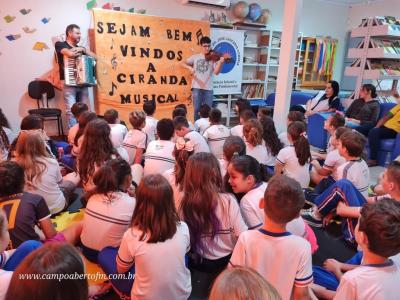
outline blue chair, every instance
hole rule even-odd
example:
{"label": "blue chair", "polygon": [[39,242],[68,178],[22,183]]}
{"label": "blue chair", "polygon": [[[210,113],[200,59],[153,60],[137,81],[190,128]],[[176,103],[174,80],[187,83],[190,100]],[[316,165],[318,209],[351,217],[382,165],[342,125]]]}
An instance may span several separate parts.
{"label": "blue chair", "polygon": [[328,138],[328,134],[326,130],[324,128],[324,124],[325,120],[333,113],[317,113],[308,117],[307,134],[310,145],[314,146],[321,149],[326,149],[327,145]]}
{"label": "blue chair", "polygon": [[[380,144],[378,152],[377,161],[380,166],[385,166],[387,161],[388,155],[390,161],[396,159],[400,154],[400,134],[397,134],[397,137],[394,139],[382,139],[380,140]],[[388,113],[396,104],[392,103],[384,103],[380,104],[380,112],[379,119],[380,119]]]}
{"label": "blue chair", "polygon": [[[293,91],[291,95],[291,101],[290,106],[297,105],[305,105],[307,101],[313,97],[317,93],[307,93],[303,92]],[[266,101],[267,106],[274,106],[275,104],[275,98],[276,94],[274,93],[272,93],[268,95]]]}

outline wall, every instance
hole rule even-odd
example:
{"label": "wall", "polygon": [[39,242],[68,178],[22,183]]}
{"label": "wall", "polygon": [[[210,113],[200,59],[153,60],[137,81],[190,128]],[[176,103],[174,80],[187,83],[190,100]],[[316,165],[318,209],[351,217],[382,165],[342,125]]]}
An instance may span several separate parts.
{"label": "wall", "polygon": [[[80,24],[83,35],[83,45],[87,45],[86,31],[91,25],[91,14],[86,8],[86,0],[53,1],[47,0],[8,0],[2,5],[0,25],[0,30],[2,37],[0,41],[0,78],[2,94],[0,100],[0,106],[6,114],[14,130],[18,129],[21,118],[27,114],[28,109],[36,108],[36,102],[27,96],[27,86],[29,82],[51,70],[52,66],[53,52],[52,38],[63,34],[66,26],[71,23]],[[323,2],[316,0],[304,0],[304,6],[300,23],[300,29],[304,34],[313,36],[318,35],[329,36],[339,39],[339,44],[334,71],[334,78],[340,81],[344,51],[344,43],[347,24],[348,7]],[[210,10],[203,7],[182,5],[179,0],[160,0],[132,1],[116,0],[111,2],[116,6],[126,9],[133,7],[147,10],[147,14],[179,18],[194,19],[205,19]],[[257,0],[262,6],[270,9],[272,14],[269,26],[273,29],[282,30],[283,0]],[[36,42],[45,42],[49,48],[42,51],[35,51],[31,49]],[[61,93],[58,92],[52,105],[64,109]],[[7,34],[21,34],[21,38],[11,42],[4,38]],[[38,29],[33,34],[24,33],[21,27],[25,26]],[[7,15],[16,16],[15,20],[10,23],[6,23],[3,17]],[[46,128],[50,134],[55,133],[55,127],[49,123]],[[29,14],[23,15],[18,11],[23,8],[32,10]],[[48,24],[43,24],[40,20],[45,17],[51,19]],[[108,1],[98,0],[98,8]]]}

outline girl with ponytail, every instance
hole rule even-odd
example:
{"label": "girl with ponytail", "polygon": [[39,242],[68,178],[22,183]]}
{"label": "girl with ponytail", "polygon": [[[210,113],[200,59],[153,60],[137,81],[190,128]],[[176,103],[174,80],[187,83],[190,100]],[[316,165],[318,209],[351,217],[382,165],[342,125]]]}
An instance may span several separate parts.
{"label": "girl with ponytail", "polygon": [[302,188],[306,188],[309,186],[310,178],[309,166],[311,159],[310,145],[309,145],[306,133],[306,125],[302,122],[297,121],[292,123],[288,127],[288,137],[290,145],[282,149],[277,156],[277,162],[275,168],[275,174],[283,174],[296,180],[301,184]]}
{"label": "girl with ponytail", "polygon": [[263,129],[261,123],[256,119],[250,119],[244,123],[243,131],[244,139],[246,146],[246,154],[251,156],[255,158],[259,163],[268,166],[273,166],[275,159],[268,151],[266,147],[265,142],[263,139]]}
{"label": "girl with ponytail", "polygon": [[239,206],[236,199],[230,194],[224,193],[223,188],[223,184],[218,161],[211,153],[200,152],[193,155],[189,158],[186,168],[183,188],[184,194],[179,210],[180,216],[187,224],[189,228],[191,249],[189,265],[201,271],[211,272],[225,268],[228,263],[234,247],[240,234],[247,229],[241,215]]}
{"label": "girl with ponytail", "polygon": [[183,185],[187,161],[194,152],[194,145],[191,140],[180,137],[176,141],[175,147],[172,153],[175,159],[175,163],[174,167],[166,171],[162,174],[167,180],[171,186],[173,191],[174,201],[176,209],[177,210],[179,209],[180,203],[183,196]]}
{"label": "girl with ponytail", "polygon": [[130,165],[124,160],[120,158],[107,161],[103,166],[99,168],[94,177],[93,181],[95,188],[85,194],[85,198],[88,200],[85,212],[81,237],[83,248],[83,254],[91,261],[96,262],[99,251],[108,246],[115,247],[119,247],[124,233],[128,228],[135,208],[136,200],[128,192],[131,186],[132,178]]}
{"label": "girl with ponytail", "polygon": [[[228,167],[229,183],[232,189],[236,193],[246,193],[240,200],[240,210],[244,220],[249,229],[257,229],[262,227],[264,220],[264,210],[259,206],[261,197],[263,198],[268,185],[268,176],[265,174],[264,169],[253,157],[246,155],[241,156],[235,155],[232,159]],[[304,238],[310,242],[314,254],[318,247],[315,235],[312,230],[303,220],[300,215],[287,224],[287,231]]]}

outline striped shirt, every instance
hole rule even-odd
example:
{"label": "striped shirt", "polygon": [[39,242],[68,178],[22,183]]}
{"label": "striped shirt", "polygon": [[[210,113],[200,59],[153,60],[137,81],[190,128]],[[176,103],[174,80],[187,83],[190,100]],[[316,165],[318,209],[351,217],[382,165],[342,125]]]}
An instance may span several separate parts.
{"label": "striped shirt", "polygon": [[119,247],[124,233],[129,227],[135,206],[136,200],[125,193],[121,192],[113,192],[110,198],[102,194],[96,194],[89,198],[85,212],[83,223],[83,227],[81,235],[81,240],[84,246],[99,251],[108,246]]}
{"label": "striped shirt", "polygon": [[175,159],[172,153],[174,149],[175,145],[172,141],[160,140],[151,141],[146,149],[144,171],[144,176],[151,174],[162,174],[166,171],[174,167]]}
{"label": "striped shirt", "polygon": [[137,129],[133,129],[129,131],[125,137],[123,142],[123,146],[127,152],[129,157],[129,164],[133,164],[135,157],[137,148],[138,149],[146,149],[147,141],[147,134],[142,131]]}
{"label": "striped shirt", "polygon": [[366,163],[362,158],[357,160],[351,160],[342,165],[337,168],[338,180],[342,179],[346,179],[353,183],[353,184],[357,189],[364,197],[368,197],[368,190],[370,181],[370,177],[368,165]]}

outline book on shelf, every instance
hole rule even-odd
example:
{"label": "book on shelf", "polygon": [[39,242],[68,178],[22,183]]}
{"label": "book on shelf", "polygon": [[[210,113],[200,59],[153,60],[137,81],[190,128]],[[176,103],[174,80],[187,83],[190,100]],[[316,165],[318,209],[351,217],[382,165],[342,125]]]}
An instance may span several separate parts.
{"label": "book on shelf", "polygon": [[264,92],[264,84],[247,84],[242,86],[242,96],[245,98],[263,98]]}

